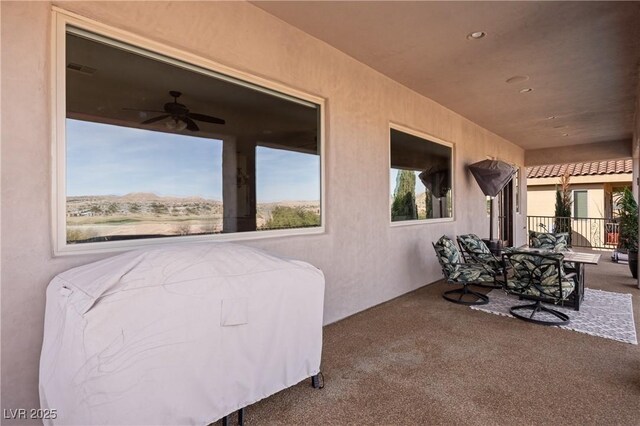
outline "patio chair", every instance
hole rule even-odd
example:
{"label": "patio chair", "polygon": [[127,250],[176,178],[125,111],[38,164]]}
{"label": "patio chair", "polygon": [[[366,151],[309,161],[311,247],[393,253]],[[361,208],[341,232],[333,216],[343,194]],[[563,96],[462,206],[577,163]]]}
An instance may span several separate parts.
{"label": "patio chair", "polygon": [[542,302],[557,304],[562,302],[569,298],[576,286],[574,273],[566,274],[562,265],[564,256],[562,253],[541,253],[523,252],[515,250],[503,254],[504,263],[511,265],[513,272],[511,277],[507,277],[505,272],[505,290],[509,293],[518,295],[522,299],[535,300],[533,304],[518,305],[510,307],[510,312],[513,316],[522,320],[544,325],[567,325],[570,320],[569,315],[543,305]]}
{"label": "patio chair", "polygon": [[460,235],[456,238],[465,262],[472,263],[479,263],[488,266],[492,271],[495,278],[493,283],[489,285],[481,284],[485,286],[493,288],[501,288],[503,283],[498,283],[503,274],[503,269],[504,265],[503,261],[494,255],[489,249],[485,242],[475,234],[463,234],[465,235]]}
{"label": "patio chair", "polygon": [[[480,305],[488,303],[489,299],[486,295],[476,292],[468,288],[472,284],[494,283],[494,272],[484,264],[478,263],[463,263],[461,255],[454,242],[446,236],[442,236],[436,243],[432,243],[445,278],[448,283],[453,284],[460,284],[463,288],[447,291],[443,293],[443,298],[451,302],[468,305]],[[475,300],[470,301],[462,298],[468,295],[474,296]],[[457,298],[452,295],[458,295]]]}
{"label": "patio chair", "polygon": [[544,233],[533,231],[529,231],[529,247],[538,248],[558,252],[565,251],[569,251],[569,234],[564,232],[558,233]]}
{"label": "patio chair", "polygon": [[[534,231],[529,231],[529,247],[538,248],[555,252],[572,251],[569,245],[569,233],[564,232],[560,233],[542,233]],[[564,262],[564,268],[570,272],[575,272],[576,268],[574,264],[569,262]]]}

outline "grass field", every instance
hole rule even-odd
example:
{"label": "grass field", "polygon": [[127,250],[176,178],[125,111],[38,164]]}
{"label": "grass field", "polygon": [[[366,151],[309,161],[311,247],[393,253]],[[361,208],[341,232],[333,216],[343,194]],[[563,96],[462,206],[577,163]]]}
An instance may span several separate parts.
{"label": "grass field", "polygon": [[125,216],[107,216],[67,217],[67,242],[78,242],[97,237],[131,235],[164,235],[169,236],[214,233],[222,232],[222,215],[197,216],[147,215],[129,215]]}

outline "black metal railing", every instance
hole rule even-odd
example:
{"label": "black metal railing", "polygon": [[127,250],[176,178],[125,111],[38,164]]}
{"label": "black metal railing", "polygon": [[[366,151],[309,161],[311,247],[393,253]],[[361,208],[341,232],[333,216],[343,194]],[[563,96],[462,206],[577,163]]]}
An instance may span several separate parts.
{"label": "black metal railing", "polygon": [[578,218],[546,216],[527,216],[527,230],[539,232],[568,232],[570,229],[570,246],[575,247],[613,249],[617,247],[619,238],[619,225],[614,218]]}

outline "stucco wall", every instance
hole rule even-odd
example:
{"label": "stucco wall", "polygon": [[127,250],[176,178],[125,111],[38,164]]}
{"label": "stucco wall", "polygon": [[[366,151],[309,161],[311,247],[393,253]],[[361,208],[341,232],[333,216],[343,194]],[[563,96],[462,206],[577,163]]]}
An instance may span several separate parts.
{"label": "stucco wall", "polygon": [[555,192],[553,188],[544,188],[535,187],[527,189],[527,216],[553,216],[555,209]]}
{"label": "stucco wall", "polygon": [[[527,214],[530,216],[554,216],[555,212],[556,190],[554,186],[530,186],[527,190]],[[576,185],[571,185],[571,191],[580,190],[587,190],[587,217],[594,218],[605,217],[605,197],[604,184],[578,184]]]}
{"label": "stucco wall", "polygon": [[[492,156],[523,165],[525,155],[520,148],[376,72],[340,52],[246,3],[100,3],[78,2],[59,5],[77,13],[286,85],[326,98],[326,234],[250,241],[246,243],[276,253],[306,260],[322,269],[326,274],[325,323],[329,323],[439,279],[441,274],[430,243],[441,235],[468,232],[488,235],[484,197],[466,169],[467,164]],[[3,408],[38,407],[38,363],[42,335],[46,285],[55,274],[65,270],[109,255],[87,255],[53,258],[50,236],[51,174],[50,47],[51,5],[45,2],[2,3],[2,384]],[[388,145],[389,120],[455,143],[455,222],[390,228],[388,221]],[[524,242],[524,213],[516,217],[517,242]],[[522,212],[526,212],[526,196],[522,196]]]}

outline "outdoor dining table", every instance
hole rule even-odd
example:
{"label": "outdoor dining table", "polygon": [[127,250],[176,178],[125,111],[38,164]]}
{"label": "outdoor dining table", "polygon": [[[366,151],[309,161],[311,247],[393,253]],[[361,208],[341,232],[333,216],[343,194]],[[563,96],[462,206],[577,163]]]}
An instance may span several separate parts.
{"label": "outdoor dining table", "polygon": [[[584,297],[584,287],[585,265],[588,264],[598,264],[601,255],[596,253],[590,253],[570,251],[560,251],[564,256],[563,262],[569,262],[575,264],[576,268],[576,287],[572,297],[560,305],[572,307],[578,312],[582,301]],[[543,254],[554,252],[551,250],[547,250],[539,248],[529,247],[528,244],[517,248],[518,251],[524,251]]]}

